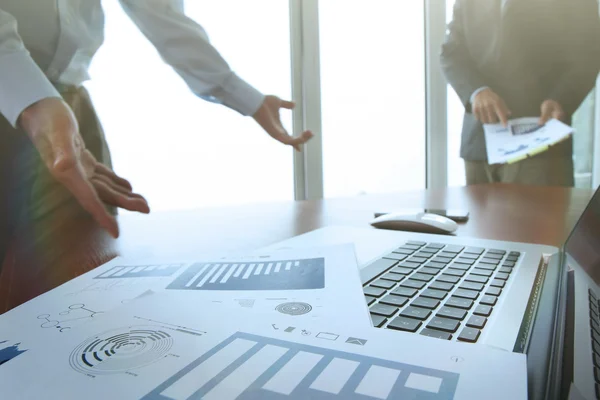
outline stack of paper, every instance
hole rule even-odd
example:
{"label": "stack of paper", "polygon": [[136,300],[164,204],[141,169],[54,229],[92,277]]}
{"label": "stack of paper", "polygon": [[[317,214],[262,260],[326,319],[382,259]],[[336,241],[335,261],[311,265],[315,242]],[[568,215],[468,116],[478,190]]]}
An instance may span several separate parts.
{"label": "stack of paper", "polygon": [[470,344],[444,341],[419,335],[373,328],[362,290],[353,245],[313,249],[278,251],[233,257],[213,256],[200,261],[148,262],[118,258],[0,316],[0,384],[2,398],[13,399],[189,399],[398,399],[402,398],[453,399],[526,399],[526,356]]}
{"label": "stack of paper", "polygon": [[538,125],[539,118],[529,118],[511,119],[506,127],[501,124],[484,124],[484,130],[486,142],[488,162],[490,164],[496,164],[513,163],[535,155],[547,150],[552,146],[568,138],[574,132],[573,128],[555,119],[550,120],[544,125]]}

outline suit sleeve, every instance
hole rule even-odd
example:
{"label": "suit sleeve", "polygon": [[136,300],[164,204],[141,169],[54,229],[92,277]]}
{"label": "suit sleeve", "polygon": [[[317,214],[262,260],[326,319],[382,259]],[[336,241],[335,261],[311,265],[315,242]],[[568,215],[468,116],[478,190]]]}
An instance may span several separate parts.
{"label": "suit sleeve", "polygon": [[597,0],[574,0],[568,4],[569,8],[564,11],[570,14],[569,22],[569,29],[565,30],[564,41],[561,46],[565,59],[565,63],[569,66],[556,83],[548,98],[559,102],[567,115],[572,115],[577,109],[594,86],[600,69],[600,19]]}
{"label": "suit sleeve", "polygon": [[20,115],[26,108],[40,100],[50,97],[61,97],[56,90],[33,60],[24,45],[17,31],[17,22],[13,16],[0,9],[0,112],[9,122],[13,127],[17,126]]}
{"label": "suit sleeve", "polygon": [[471,96],[479,89],[488,86],[485,80],[476,66],[468,50],[466,42],[463,9],[467,0],[456,0],[453,12],[453,18],[448,27],[445,41],[442,46],[440,59],[443,72],[447,80],[456,92],[464,105],[467,112],[471,112]]}
{"label": "suit sleeve", "polygon": [[184,14],[181,0],[121,0],[121,4],[128,15],[146,37],[154,46],[162,57],[183,79],[194,93],[205,100],[222,104],[244,115],[253,115],[261,105],[264,99],[264,95],[234,73],[215,47],[211,44],[207,35],[203,28]]}

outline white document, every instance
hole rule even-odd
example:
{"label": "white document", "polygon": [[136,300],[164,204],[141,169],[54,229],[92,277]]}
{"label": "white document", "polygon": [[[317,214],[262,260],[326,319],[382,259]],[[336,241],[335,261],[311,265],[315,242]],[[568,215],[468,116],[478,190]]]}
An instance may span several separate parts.
{"label": "white document", "polygon": [[0,367],[0,385],[3,397],[25,399],[84,398],[89,400],[126,399],[270,399],[383,399],[423,398],[439,400],[460,399],[527,399],[525,355],[492,349],[481,345],[452,342],[384,329],[348,327],[343,321],[281,321],[276,314],[244,313],[235,308],[220,306],[205,308],[200,312],[169,294],[156,294],[139,299],[74,330],[49,345],[29,350]]}
{"label": "white document", "polygon": [[543,126],[538,125],[539,117],[529,117],[509,120],[508,127],[505,127],[501,124],[484,124],[484,130],[486,142],[488,162],[490,164],[500,164],[516,162],[521,160],[529,156],[533,156],[566,139],[573,133],[573,128],[555,119],[551,119]]}
{"label": "white document", "polygon": [[370,317],[361,286],[353,245],[342,245],[324,248],[283,251],[261,252],[246,256],[230,257],[216,256],[207,258],[203,261],[188,261],[151,263],[146,260],[117,258],[46,293],[0,316],[0,332],[7,336],[17,332],[22,340],[32,343],[50,340],[94,319],[107,312],[151,291],[156,292],[165,291],[179,297],[179,301],[192,304],[200,310],[215,304],[233,305],[247,312],[269,312],[289,319],[342,318],[350,323],[362,326],[371,326]]}

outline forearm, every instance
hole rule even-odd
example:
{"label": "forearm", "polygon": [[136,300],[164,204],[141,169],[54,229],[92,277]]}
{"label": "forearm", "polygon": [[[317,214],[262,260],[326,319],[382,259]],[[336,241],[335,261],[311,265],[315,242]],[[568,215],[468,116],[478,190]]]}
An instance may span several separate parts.
{"label": "forearm", "polygon": [[26,108],[42,99],[50,97],[60,97],[59,94],[30,56],[17,32],[17,21],[9,14],[0,9],[0,92],[0,112],[10,123],[15,128],[18,124],[19,117]]}
{"label": "forearm", "polygon": [[182,8],[177,0],[121,0],[122,6],[143,34],[151,41],[165,61],[174,68],[195,94],[206,100],[220,103],[239,112],[244,115],[253,115],[261,105],[265,96],[235,74],[220,54],[212,45],[202,27],[182,13]]}

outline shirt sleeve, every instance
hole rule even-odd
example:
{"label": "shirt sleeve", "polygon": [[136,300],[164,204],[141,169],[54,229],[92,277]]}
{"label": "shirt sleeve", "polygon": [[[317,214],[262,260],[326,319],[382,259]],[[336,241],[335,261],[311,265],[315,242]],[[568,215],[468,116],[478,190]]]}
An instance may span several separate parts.
{"label": "shirt sleeve", "polygon": [[475,90],[470,97],[470,99],[469,101],[471,105],[472,106],[474,102],[476,96],[481,92],[486,89],[490,89],[486,85]]}
{"label": "shirt sleeve", "polygon": [[26,108],[40,100],[50,97],[60,97],[60,95],[31,57],[28,51],[24,46],[17,30],[17,22],[13,16],[0,9],[0,111],[13,127],[17,126],[19,117]]}
{"label": "shirt sleeve", "polygon": [[123,8],[140,30],[155,47],[161,56],[184,80],[192,91],[201,98],[213,102],[222,104],[244,115],[253,115],[261,105],[264,99],[264,95],[256,89],[236,75],[216,49],[212,46],[204,29],[184,14],[180,0],[120,0]]}

